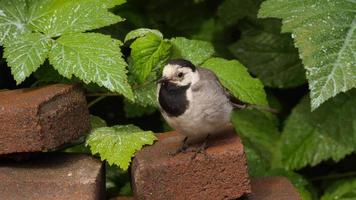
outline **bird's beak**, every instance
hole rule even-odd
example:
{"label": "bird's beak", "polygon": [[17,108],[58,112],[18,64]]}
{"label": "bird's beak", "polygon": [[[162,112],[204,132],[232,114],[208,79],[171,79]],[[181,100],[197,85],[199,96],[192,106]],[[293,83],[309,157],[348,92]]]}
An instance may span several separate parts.
{"label": "bird's beak", "polygon": [[164,77],[160,78],[158,81],[157,79],[157,83],[161,83],[168,82],[170,79],[166,77]]}

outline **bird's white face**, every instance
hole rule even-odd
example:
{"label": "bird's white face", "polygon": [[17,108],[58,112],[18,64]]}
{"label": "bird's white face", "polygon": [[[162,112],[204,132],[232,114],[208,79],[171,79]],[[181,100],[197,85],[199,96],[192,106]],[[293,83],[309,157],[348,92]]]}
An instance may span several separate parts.
{"label": "bird's white face", "polygon": [[190,84],[195,84],[199,79],[199,75],[196,69],[193,73],[193,71],[192,69],[188,67],[184,67],[174,64],[168,64],[164,67],[163,71],[162,78],[166,80],[179,86],[186,86]]}

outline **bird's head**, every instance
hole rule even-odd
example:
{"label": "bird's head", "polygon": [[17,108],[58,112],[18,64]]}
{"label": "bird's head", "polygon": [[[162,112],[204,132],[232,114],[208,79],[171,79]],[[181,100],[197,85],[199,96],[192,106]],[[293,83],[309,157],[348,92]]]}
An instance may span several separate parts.
{"label": "bird's head", "polygon": [[182,59],[173,59],[175,60],[170,60],[164,67],[162,75],[162,78],[158,80],[158,83],[165,84],[169,82],[174,84],[178,86],[185,86],[196,83],[199,79],[199,76],[195,65],[190,62],[190,61]]}

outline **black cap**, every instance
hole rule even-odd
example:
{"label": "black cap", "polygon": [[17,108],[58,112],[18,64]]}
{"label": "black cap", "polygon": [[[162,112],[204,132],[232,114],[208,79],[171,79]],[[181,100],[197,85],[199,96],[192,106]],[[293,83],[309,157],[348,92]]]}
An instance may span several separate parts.
{"label": "black cap", "polygon": [[169,61],[168,64],[181,66],[182,67],[186,67],[191,68],[193,72],[196,70],[196,66],[189,61],[184,59],[173,59]]}

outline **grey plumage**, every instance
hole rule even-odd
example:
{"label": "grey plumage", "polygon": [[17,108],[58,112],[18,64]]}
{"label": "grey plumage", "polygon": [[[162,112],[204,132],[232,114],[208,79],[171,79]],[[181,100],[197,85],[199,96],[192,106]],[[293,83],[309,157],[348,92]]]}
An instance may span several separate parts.
{"label": "grey plumage", "polygon": [[[166,67],[171,69],[167,69],[163,72],[172,79],[173,83],[180,87],[188,86],[183,97],[186,98],[188,103],[185,110],[179,116],[173,116],[166,112],[163,105],[163,97],[161,100],[159,96],[165,93],[160,92],[165,85],[159,84],[158,89],[159,106],[163,116],[168,123],[176,130],[180,133],[186,136],[191,140],[201,140],[207,137],[207,135],[213,135],[219,133],[223,127],[227,125],[230,121],[230,115],[233,109],[233,104],[230,102],[229,95],[221,84],[219,80],[213,72],[207,69],[196,67],[196,71],[182,69],[175,65]],[[178,72],[175,71],[181,71],[185,72],[188,80],[176,78]],[[187,84],[179,86],[180,82]],[[175,95],[173,90],[171,95]],[[179,98],[174,96],[173,99]]]}

